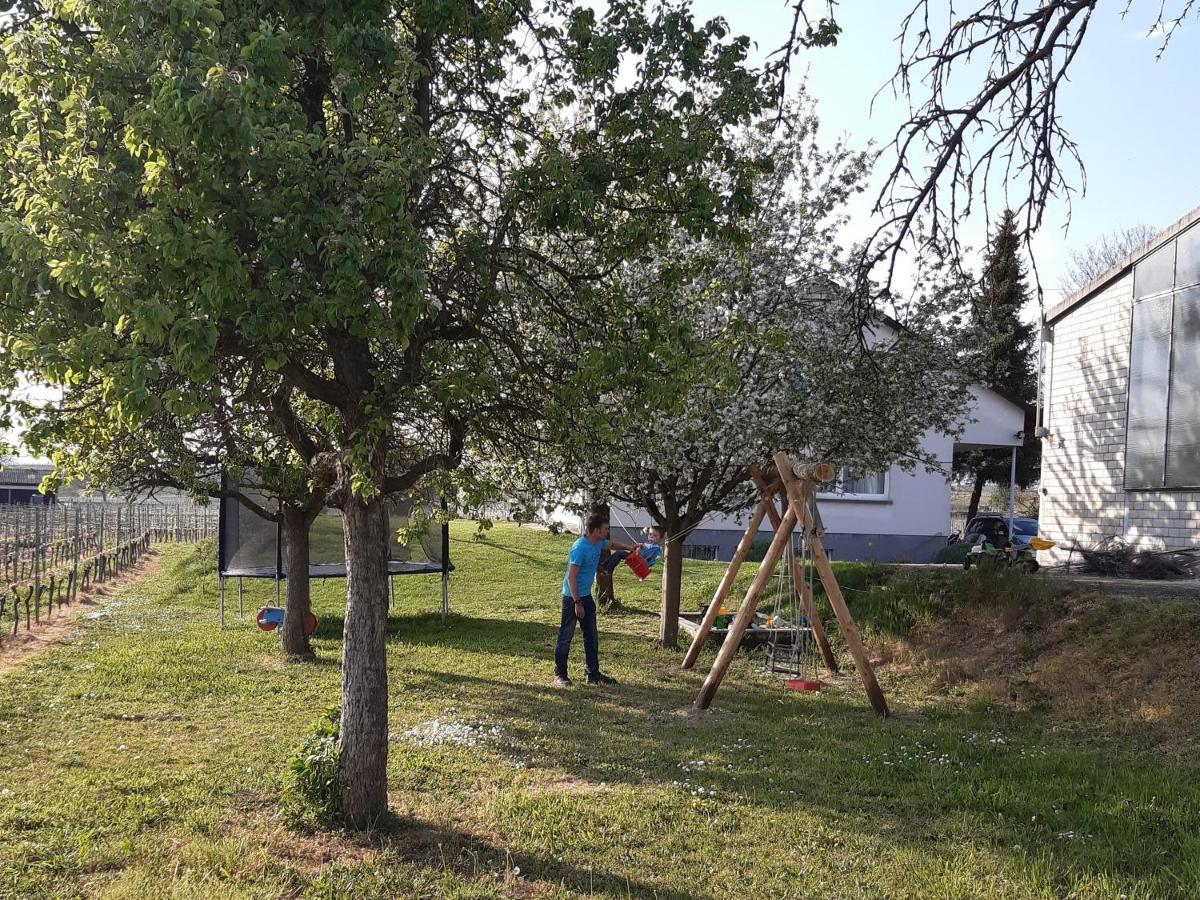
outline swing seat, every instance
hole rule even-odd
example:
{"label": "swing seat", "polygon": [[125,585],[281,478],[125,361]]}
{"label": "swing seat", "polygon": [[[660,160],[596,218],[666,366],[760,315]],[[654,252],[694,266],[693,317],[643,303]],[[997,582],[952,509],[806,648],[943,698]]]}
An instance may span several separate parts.
{"label": "swing seat", "polygon": [[283,624],[285,615],[284,609],[275,607],[263,607],[257,613],[256,620],[258,627],[265,632],[273,631]]}
{"label": "swing seat", "polygon": [[650,568],[637,550],[633,550],[626,556],[624,561],[627,566],[632,570],[639,581],[643,581],[650,575]]}
{"label": "swing seat", "polygon": [[819,692],[821,689],[821,681],[813,679],[813,680],[801,678],[788,678],[785,683],[788,688],[795,691],[810,692]]}
{"label": "swing seat", "polygon": [[[262,607],[255,618],[258,626],[264,633],[273,631],[284,623],[285,615],[285,609],[277,607]],[[315,615],[310,611],[305,618],[306,634],[311,636],[316,631],[317,621]]]}

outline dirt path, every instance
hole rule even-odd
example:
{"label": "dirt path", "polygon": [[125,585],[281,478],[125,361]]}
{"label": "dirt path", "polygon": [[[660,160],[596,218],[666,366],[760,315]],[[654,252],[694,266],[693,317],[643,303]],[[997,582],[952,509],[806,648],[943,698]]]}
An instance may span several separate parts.
{"label": "dirt path", "polygon": [[138,563],[117,577],[86,591],[80,591],[78,602],[72,605],[57,607],[52,617],[43,616],[41,623],[35,622],[30,630],[26,631],[23,623],[16,634],[11,633],[11,620],[6,619],[0,632],[0,676],[19,667],[26,661],[65,641],[74,631],[79,621],[86,613],[104,605],[106,600],[132,584],[155,573],[162,564],[157,549],[152,548]]}

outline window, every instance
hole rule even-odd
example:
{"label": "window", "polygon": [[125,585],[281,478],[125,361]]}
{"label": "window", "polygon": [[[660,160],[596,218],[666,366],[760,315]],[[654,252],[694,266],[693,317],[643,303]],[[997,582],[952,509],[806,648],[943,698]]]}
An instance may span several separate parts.
{"label": "window", "polygon": [[841,468],[834,483],[823,485],[819,488],[817,496],[826,499],[867,500],[882,501],[888,499],[888,476],[886,472],[856,477],[845,468]]}
{"label": "window", "polygon": [[1192,488],[1200,486],[1200,228],[1192,228],[1135,265],[1130,354],[1124,486],[1128,489]]}

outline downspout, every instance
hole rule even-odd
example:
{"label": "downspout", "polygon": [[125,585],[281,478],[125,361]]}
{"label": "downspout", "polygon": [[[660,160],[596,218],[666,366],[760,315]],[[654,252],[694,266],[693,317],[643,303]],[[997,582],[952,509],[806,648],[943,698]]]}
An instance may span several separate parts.
{"label": "downspout", "polygon": [[[1049,429],[1043,421],[1044,373],[1044,355],[1046,344],[1053,344],[1053,332],[1046,322],[1044,310],[1039,319],[1035,388],[1036,396],[1035,404],[1034,437],[1043,442],[1043,470],[1045,457],[1044,446],[1050,435]],[[1010,493],[1013,499],[1014,512],[1010,514],[1010,533],[1009,540],[1011,545],[1013,525],[1012,518],[1015,514],[1015,486],[1016,452],[1014,447]],[[1039,484],[1042,495],[1046,494],[1044,484]]]}
{"label": "downspout", "polygon": [[1010,477],[1009,517],[1008,522],[1008,542],[1011,547],[1013,540],[1016,507],[1017,473],[1017,459],[1018,449],[1015,445],[1012,449]]}
{"label": "downspout", "polygon": [[1037,353],[1035,388],[1036,393],[1035,410],[1035,425],[1034,436],[1039,439],[1045,439],[1050,434],[1043,421],[1044,348],[1046,344],[1052,342],[1052,331],[1046,323],[1044,314],[1040,317]]}

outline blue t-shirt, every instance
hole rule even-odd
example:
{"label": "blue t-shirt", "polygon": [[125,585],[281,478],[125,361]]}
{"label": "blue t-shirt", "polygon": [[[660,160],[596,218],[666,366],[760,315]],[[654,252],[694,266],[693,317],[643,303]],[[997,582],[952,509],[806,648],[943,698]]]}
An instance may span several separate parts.
{"label": "blue t-shirt", "polygon": [[579,565],[577,584],[579,597],[590,595],[602,551],[608,546],[608,541],[600,540],[592,544],[582,535],[572,546],[568,556],[568,569],[563,581],[563,596],[568,597],[572,595],[569,582],[571,564]]}
{"label": "blue t-shirt", "polygon": [[639,554],[647,564],[651,568],[659,558],[661,551],[658,545],[647,543],[643,543],[639,549]]}

